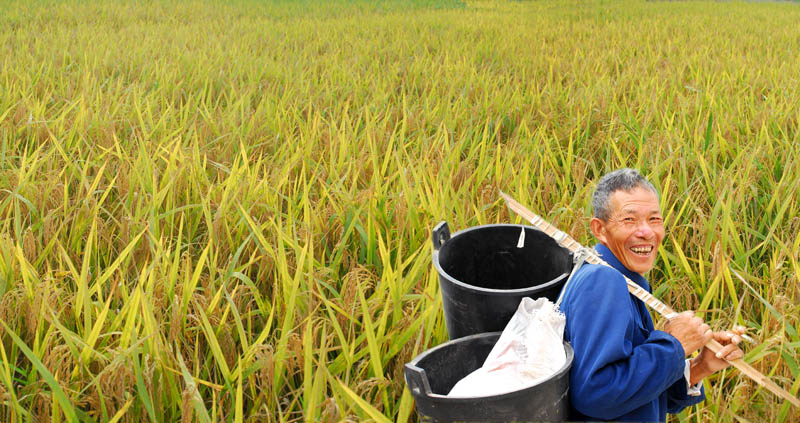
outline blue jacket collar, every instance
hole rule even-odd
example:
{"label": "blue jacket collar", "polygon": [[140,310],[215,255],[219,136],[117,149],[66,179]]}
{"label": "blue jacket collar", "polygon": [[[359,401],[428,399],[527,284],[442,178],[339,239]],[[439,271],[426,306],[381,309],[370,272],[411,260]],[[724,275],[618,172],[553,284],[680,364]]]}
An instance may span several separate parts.
{"label": "blue jacket collar", "polygon": [[601,258],[614,268],[650,293],[651,289],[647,279],[640,274],[627,269],[617,258],[609,248],[601,244],[597,244],[594,248]]}

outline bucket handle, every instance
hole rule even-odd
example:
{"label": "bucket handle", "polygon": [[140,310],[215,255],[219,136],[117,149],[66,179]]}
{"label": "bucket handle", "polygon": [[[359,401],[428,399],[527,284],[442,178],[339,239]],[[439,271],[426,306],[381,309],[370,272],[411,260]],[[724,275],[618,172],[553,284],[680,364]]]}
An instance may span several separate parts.
{"label": "bucket handle", "polygon": [[566,282],[562,288],[558,298],[555,304],[556,308],[558,308],[563,298],[567,288],[580,267],[585,263],[587,258],[592,254],[590,250],[585,247],[582,247],[573,253],[573,268]]}
{"label": "bucket handle", "polygon": [[407,363],[405,366],[405,378],[410,391],[416,396],[422,396],[427,397],[432,393],[430,386],[425,370],[413,364]]}
{"label": "bucket handle", "polygon": [[449,240],[451,236],[449,227],[446,221],[442,221],[433,228],[432,233],[433,248],[437,251]]}

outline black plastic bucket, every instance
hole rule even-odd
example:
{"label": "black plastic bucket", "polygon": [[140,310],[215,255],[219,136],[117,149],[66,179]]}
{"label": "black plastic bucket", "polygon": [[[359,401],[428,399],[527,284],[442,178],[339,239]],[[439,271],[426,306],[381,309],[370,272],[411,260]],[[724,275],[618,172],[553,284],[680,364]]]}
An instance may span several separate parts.
{"label": "black plastic bucket", "polygon": [[[495,224],[472,227],[451,235],[447,222],[441,222],[433,230],[433,262],[438,272],[446,324],[450,339],[487,332],[502,331],[516,310],[523,297],[539,298],[544,296],[555,302],[573,266],[572,255],[567,249],[561,247],[548,235],[530,226],[506,224]],[[524,228],[525,236],[522,248],[517,248],[521,232]]]}
{"label": "black plastic bucket", "polygon": [[509,393],[483,397],[447,397],[446,395],[458,381],[481,366],[500,336],[500,331],[463,337],[437,346],[424,352],[404,366],[405,381],[415,400],[415,408],[423,421],[446,422],[498,422],[502,421],[543,422],[565,421],[569,415],[569,372],[574,356],[571,346],[565,342],[566,362],[552,377],[538,384]]}

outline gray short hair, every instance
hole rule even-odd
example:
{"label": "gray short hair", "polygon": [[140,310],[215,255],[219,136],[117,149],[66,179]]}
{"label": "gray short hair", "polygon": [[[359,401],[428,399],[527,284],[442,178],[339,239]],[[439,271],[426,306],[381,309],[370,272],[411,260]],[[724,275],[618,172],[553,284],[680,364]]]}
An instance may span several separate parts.
{"label": "gray short hair", "polygon": [[627,168],[623,168],[609,173],[603,176],[598,183],[593,196],[592,202],[594,217],[607,221],[610,216],[610,198],[613,193],[620,190],[626,191],[630,191],[638,187],[649,189],[658,197],[659,195],[655,187],[640,174],[638,170]]}

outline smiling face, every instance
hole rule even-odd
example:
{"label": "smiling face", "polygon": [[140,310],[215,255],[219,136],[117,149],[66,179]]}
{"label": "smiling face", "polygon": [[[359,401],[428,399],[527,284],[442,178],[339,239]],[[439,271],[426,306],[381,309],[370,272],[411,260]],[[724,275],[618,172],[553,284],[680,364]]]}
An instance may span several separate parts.
{"label": "smiling face", "polygon": [[639,274],[643,274],[653,268],[659,246],[665,235],[664,227],[659,205],[658,198],[654,192],[642,187],[637,187],[630,191],[621,190],[613,192],[609,198],[610,208],[610,213],[607,221],[596,217],[591,220],[590,225],[594,236],[604,245],[609,248],[620,262],[628,269]]}

